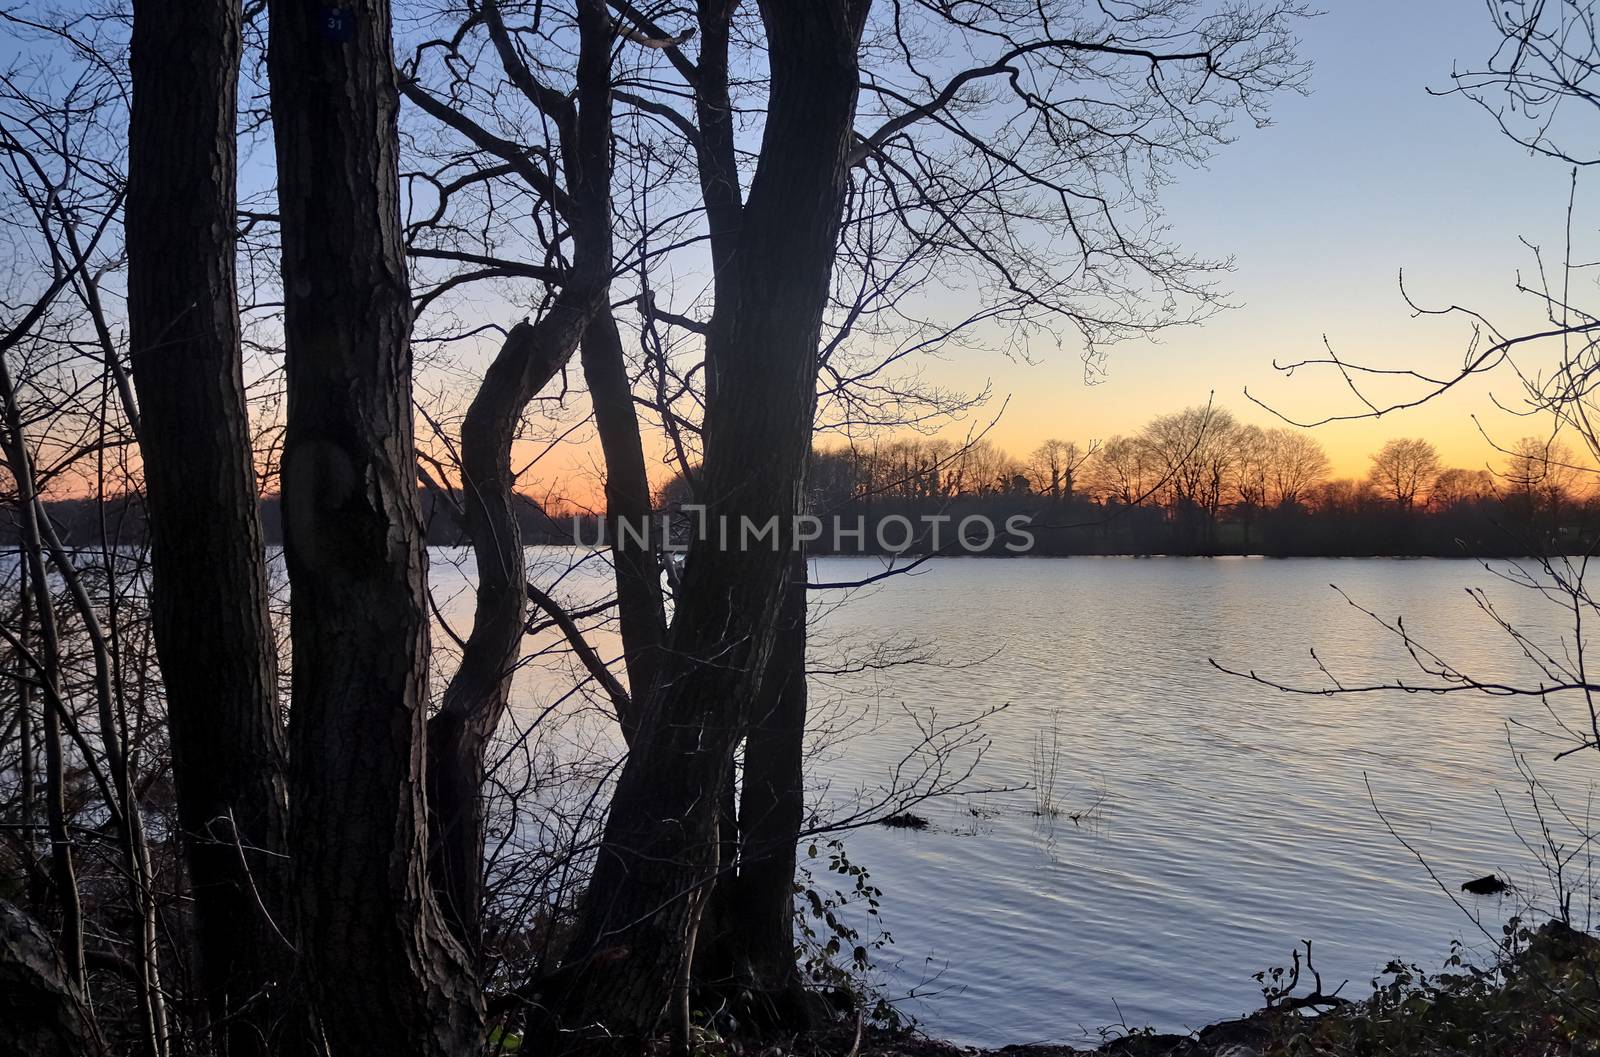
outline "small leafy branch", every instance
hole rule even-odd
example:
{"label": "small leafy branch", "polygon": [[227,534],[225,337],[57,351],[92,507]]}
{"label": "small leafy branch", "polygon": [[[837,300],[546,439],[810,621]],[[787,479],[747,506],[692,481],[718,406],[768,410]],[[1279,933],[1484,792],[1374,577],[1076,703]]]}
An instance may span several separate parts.
{"label": "small leafy branch", "polygon": [[1309,994],[1294,995],[1300,984],[1302,972],[1302,961],[1299,949],[1291,951],[1292,963],[1289,968],[1275,967],[1253,974],[1253,978],[1260,983],[1266,1009],[1270,1011],[1323,1010],[1350,1005],[1349,1001],[1338,995],[1349,981],[1342,983],[1331,993],[1324,993],[1322,979],[1312,960],[1312,940],[1306,939],[1301,941],[1305,951],[1304,970],[1311,975],[1313,986]]}
{"label": "small leafy branch", "polygon": [[[806,861],[800,865],[801,882],[797,883],[797,931],[803,973],[815,985],[840,993],[858,1004],[872,1023],[888,1027],[898,1026],[901,1018],[885,998],[874,993],[865,980],[874,953],[893,942],[892,935],[882,927],[880,908],[883,891],[871,882],[868,870],[849,859],[843,841],[835,837],[821,844],[813,843],[806,848]],[[843,918],[847,906],[865,914],[875,927],[875,935],[863,938],[861,931]],[[831,887],[813,872],[813,865],[824,866],[826,871],[837,876],[841,887]]]}

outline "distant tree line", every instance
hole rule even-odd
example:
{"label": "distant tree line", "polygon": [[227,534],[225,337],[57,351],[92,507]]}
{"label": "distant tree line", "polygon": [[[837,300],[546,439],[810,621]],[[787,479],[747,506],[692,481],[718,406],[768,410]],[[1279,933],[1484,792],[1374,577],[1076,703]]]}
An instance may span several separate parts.
{"label": "distant tree line", "polygon": [[[1225,409],[1194,407],[1155,418],[1137,433],[1088,444],[1049,438],[1021,459],[984,440],[961,444],[937,438],[898,438],[876,447],[831,448],[815,454],[811,506],[820,515],[867,519],[866,550],[876,550],[873,523],[897,515],[917,520],[937,511],[959,521],[978,514],[1000,522],[1016,512],[1033,515],[1037,553],[1049,554],[1476,555],[1523,554],[1534,548],[1572,551],[1592,543],[1596,497],[1577,486],[1583,471],[1568,448],[1553,438],[1526,437],[1500,451],[1500,466],[1474,469],[1445,466],[1433,444],[1422,438],[1393,438],[1371,456],[1369,474],[1362,479],[1333,478],[1327,452],[1311,432],[1287,427],[1265,428],[1241,422]],[[930,535],[919,538],[912,550],[932,550]]]}
{"label": "distant tree line", "polygon": [[[94,497],[48,500],[44,505],[66,544],[80,546],[106,544],[132,546],[146,541],[147,521],[143,494],[132,492],[102,499]],[[516,519],[523,542],[530,545],[569,543],[573,537],[572,520],[552,514],[534,498],[518,493],[513,496],[511,515]],[[462,546],[468,543],[458,514],[442,492],[424,488],[419,495],[426,543],[431,546]],[[274,494],[261,497],[259,508],[264,541],[275,548],[283,544],[282,498]],[[0,516],[0,544],[15,545],[19,540],[19,526],[14,518]]]}
{"label": "distant tree line", "polygon": [[[898,551],[905,531],[877,531],[886,518],[906,518],[916,527],[908,551],[968,553],[984,548],[959,544],[953,527],[972,516],[1001,525],[1016,514],[1031,517],[1035,554],[1263,554],[1275,556],[1498,556],[1583,550],[1594,542],[1600,498],[1580,486],[1585,472],[1566,445],[1552,438],[1525,437],[1501,450],[1497,468],[1446,467],[1433,444],[1422,438],[1393,438],[1372,455],[1366,478],[1333,478],[1326,450],[1310,431],[1286,427],[1266,428],[1240,422],[1225,409],[1194,407],[1155,418],[1137,433],[1084,443],[1048,438],[1021,459],[984,439],[961,443],[941,438],[899,437],[875,446],[822,448],[813,454],[809,510],[848,525],[842,546],[827,532],[810,546],[814,553]],[[67,540],[99,543],[104,527],[117,543],[144,539],[142,497],[131,495],[101,503],[94,499],[59,500],[46,504]],[[612,538],[598,512],[562,512],[517,492],[512,508],[525,544],[590,544]],[[423,488],[421,506],[428,545],[457,546],[467,543],[458,515],[437,488]],[[678,537],[688,532],[690,493],[680,475],[658,491],[657,514],[673,517]],[[269,494],[260,503],[264,537],[273,546],[282,542],[280,497]],[[15,525],[0,523],[0,538],[15,541]],[[998,536],[987,549],[1008,554]],[[936,535],[932,524],[952,527]]]}

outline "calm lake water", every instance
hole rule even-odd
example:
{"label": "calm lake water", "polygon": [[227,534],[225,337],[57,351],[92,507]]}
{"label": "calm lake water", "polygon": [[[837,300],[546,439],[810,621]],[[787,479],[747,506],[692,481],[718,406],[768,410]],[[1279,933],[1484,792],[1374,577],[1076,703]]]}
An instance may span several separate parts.
{"label": "calm lake water", "polygon": [[[849,854],[885,892],[883,922],[894,941],[879,954],[881,983],[930,1033],[973,1045],[1075,1039],[1115,1023],[1183,1031],[1260,1006],[1255,971],[1287,963],[1292,947],[1309,938],[1328,990],[1346,978],[1357,995],[1391,957],[1438,969],[1454,938],[1482,948],[1485,937],[1386,828],[1372,801],[1450,886],[1495,870],[1538,897],[1549,887],[1504,815],[1497,789],[1523,821],[1526,801],[1507,744],[1507,719],[1552,725],[1535,701],[1385,692],[1333,698],[1288,695],[1216,672],[1207,661],[1322,686],[1310,648],[1344,679],[1418,677],[1401,644],[1338,596],[1331,583],[1385,618],[1404,616],[1408,630],[1458,666],[1493,676],[1527,675],[1529,665],[1465,592],[1485,586],[1504,614],[1556,646],[1572,632],[1553,608],[1475,563],[1425,560],[947,559],[862,590],[817,592],[814,639],[814,710],[825,724],[849,728],[818,750],[818,811],[826,815],[886,784],[931,715],[944,725],[1008,706],[981,724],[988,742],[969,785],[1011,791],[951,796],[915,808],[932,823],[922,832],[871,826],[845,834]],[[1555,745],[1521,729],[1515,739],[1576,816],[1587,812],[1594,753],[1554,763]],[[1064,814],[1038,817],[1037,759],[1040,735],[1060,746],[1054,795]],[[882,569],[875,559],[818,560],[814,581],[851,581]],[[1494,934],[1517,900],[1462,897]],[[555,690],[534,680],[521,692],[543,699]]]}

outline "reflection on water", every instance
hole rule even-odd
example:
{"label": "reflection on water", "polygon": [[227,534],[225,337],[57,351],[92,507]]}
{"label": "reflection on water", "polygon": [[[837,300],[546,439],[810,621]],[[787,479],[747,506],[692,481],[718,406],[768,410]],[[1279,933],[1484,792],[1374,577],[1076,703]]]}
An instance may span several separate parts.
{"label": "reflection on water", "polygon": [[[948,798],[916,809],[933,823],[926,831],[866,827],[846,835],[850,855],[885,892],[884,920],[895,941],[883,954],[885,984],[932,1033],[971,1044],[1076,1039],[1092,1028],[1121,1023],[1179,1031],[1254,1008],[1261,997],[1251,973],[1286,962],[1291,948],[1309,937],[1328,988],[1347,978],[1356,993],[1395,955],[1436,968],[1454,938],[1481,943],[1482,936],[1383,825],[1368,795],[1450,886],[1495,870],[1536,891],[1538,871],[1503,816],[1497,788],[1519,813],[1518,780],[1506,746],[1506,719],[1537,703],[1387,692],[1336,698],[1290,696],[1216,672],[1207,659],[1309,683],[1316,674],[1309,648],[1350,679],[1410,674],[1401,646],[1329,588],[1333,583],[1386,619],[1404,614],[1408,628],[1453,662],[1487,673],[1523,673],[1517,654],[1464,593],[1465,586],[1490,586],[1507,617],[1555,636],[1565,630],[1557,613],[1469,562],[1360,560],[950,559],[854,594],[819,592],[813,666],[850,671],[816,679],[816,711],[831,724],[856,724],[817,759],[821,807],[882,780],[919,733],[913,718],[935,711],[947,723],[1008,705],[983,723],[992,742],[970,784],[1010,792]],[[1518,734],[1536,765],[1581,815],[1595,766],[1588,754],[1552,764],[1555,747]],[[1039,816],[1039,790],[1031,788],[1042,731],[1060,739],[1055,815]],[[836,583],[878,570],[874,559],[821,559],[815,579]],[[857,656],[878,643],[905,665],[837,664],[842,648]],[[1512,901],[1470,900],[1494,933]],[[556,692],[547,673],[518,683],[532,705]],[[566,585],[582,595],[584,575]]]}
{"label": "reflection on water", "polygon": [[[970,669],[917,667],[878,673],[871,690],[952,716],[1008,701],[1011,707],[986,723],[994,742],[974,779],[992,787],[1030,782],[1040,729],[1058,729],[1063,758],[1056,794],[1064,812],[1089,811],[1080,821],[1038,817],[1034,790],[988,797],[978,826],[961,799],[928,808],[933,827],[920,833],[874,828],[850,835],[851,854],[887,893],[886,925],[894,936],[890,988],[928,994],[907,1004],[933,1033],[976,1044],[1066,1039],[1118,1022],[1180,1031],[1260,1005],[1254,971],[1286,963],[1291,947],[1309,937],[1329,988],[1347,977],[1357,991],[1394,955],[1437,967],[1452,939],[1484,940],[1384,826],[1370,799],[1451,885],[1494,870],[1537,888],[1536,867],[1503,817],[1497,787],[1520,813],[1504,723],[1517,705],[1483,699],[1386,693],[1336,698],[1291,696],[1221,674],[1207,660],[1315,683],[1311,647],[1343,676],[1413,676],[1401,646],[1329,588],[1332,582],[1383,617],[1406,616],[1407,627],[1465,668],[1504,673],[1523,671],[1506,640],[1472,605],[1462,588],[1495,583],[1480,564],[1442,561],[1018,560],[951,559],[830,613],[826,632],[847,637],[893,628],[940,644],[951,660],[994,652],[994,660]],[[1586,756],[1554,764],[1545,745],[1533,757],[1582,813],[1593,765]],[[893,741],[881,734],[847,744],[834,768],[867,776],[894,758]],[[1497,592],[1509,617],[1556,631],[1550,608],[1509,586]],[[1474,901],[1493,932],[1511,903]],[[827,580],[845,579],[850,561],[828,562]]]}

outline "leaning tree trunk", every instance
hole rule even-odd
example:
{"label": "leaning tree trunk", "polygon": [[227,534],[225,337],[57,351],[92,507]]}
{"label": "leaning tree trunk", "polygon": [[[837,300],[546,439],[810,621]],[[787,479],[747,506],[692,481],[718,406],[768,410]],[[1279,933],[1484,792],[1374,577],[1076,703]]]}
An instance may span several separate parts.
{"label": "leaning tree trunk", "polygon": [[285,311],[287,414],[282,493],[286,557],[292,590],[291,817],[293,896],[308,983],[330,1053],[456,1057],[480,1045],[482,1000],[466,953],[447,928],[428,885],[423,769],[428,652],[425,562],[415,470],[410,346],[411,308],[399,211],[397,101],[388,0],[361,0],[336,7],[271,0],[269,66],[277,154]]}
{"label": "leaning tree trunk", "polygon": [[269,1053],[276,1002],[269,999],[287,977],[290,948],[283,936],[284,760],[277,712],[275,658],[241,359],[240,329],[235,296],[235,105],[241,41],[238,0],[200,0],[184,5],[138,0],[134,9],[126,242],[129,259],[128,310],[152,551],[151,607],[166,696],[178,809],[193,884],[202,977],[221,1051],[236,1056]]}
{"label": "leaning tree trunk", "polygon": [[[559,1048],[579,1044],[595,1030],[631,1037],[654,1034],[693,949],[702,894],[715,873],[718,802],[771,645],[790,564],[793,518],[799,513],[812,434],[818,342],[846,191],[846,164],[858,79],[856,55],[867,0],[773,0],[762,5],[771,67],[770,105],[760,159],[742,219],[736,296],[715,309],[733,317],[711,327],[708,357],[720,364],[718,391],[707,412],[704,482],[711,532],[691,547],[669,638],[667,665],[658,679],[619,780],[595,869],[569,952],[555,1011],[564,1032]],[[760,543],[741,550],[736,537],[744,517],[760,528],[777,518],[782,546]],[[733,535],[725,548],[718,545],[717,520],[725,518]]]}
{"label": "leaning tree trunk", "polygon": [[485,816],[481,797],[488,745],[506,710],[510,684],[524,632],[527,594],[525,559],[516,512],[511,447],[525,407],[572,356],[584,323],[585,299],[563,297],[537,326],[524,323],[515,326],[488,370],[464,420],[460,441],[464,529],[474,551],[477,574],[474,622],[458,667],[444,693],[442,705],[427,724],[427,786],[430,817],[430,875],[439,903],[456,936],[476,958],[481,947]]}
{"label": "leaning tree trunk", "polygon": [[525,406],[571,359],[596,312],[604,306],[612,260],[611,179],[611,53],[614,31],[603,0],[578,0],[577,105],[563,114],[560,131],[569,193],[568,219],[574,240],[573,263],[565,275],[563,288],[541,320],[515,327],[485,377],[463,423],[461,441],[464,526],[475,552],[478,576],[474,626],[439,710],[428,725],[428,792],[433,824],[430,859],[435,888],[455,935],[476,955],[482,928],[484,816],[481,800],[488,744],[505,711],[510,680],[522,638],[527,590],[524,559],[516,517],[511,448]]}

